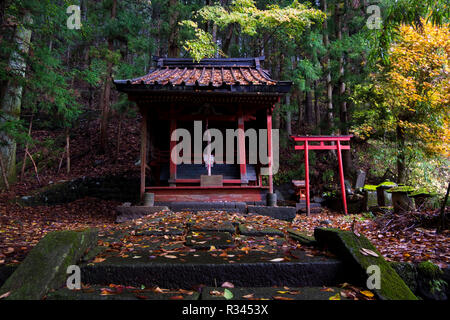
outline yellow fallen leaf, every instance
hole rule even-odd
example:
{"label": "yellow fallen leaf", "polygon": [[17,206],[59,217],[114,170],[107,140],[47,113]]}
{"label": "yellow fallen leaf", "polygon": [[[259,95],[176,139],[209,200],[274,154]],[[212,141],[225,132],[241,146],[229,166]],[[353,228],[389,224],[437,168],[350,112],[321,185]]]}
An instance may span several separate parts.
{"label": "yellow fallen leaf", "polygon": [[92,262],[94,263],[98,263],[102,262],[106,260],[105,258],[96,257]]}
{"label": "yellow fallen leaf", "polygon": [[360,293],[370,298],[374,297],[374,294],[370,291],[366,290],[364,291],[360,291]]}
{"label": "yellow fallen leaf", "polygon": [[341,300],[340,295],[338,292],[337,294],[330,297],[329,300]]}

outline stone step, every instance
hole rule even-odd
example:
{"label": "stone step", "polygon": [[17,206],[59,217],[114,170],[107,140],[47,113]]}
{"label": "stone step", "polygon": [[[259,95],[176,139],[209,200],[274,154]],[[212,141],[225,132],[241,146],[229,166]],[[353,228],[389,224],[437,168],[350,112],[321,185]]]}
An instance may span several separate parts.
{"label": "stone step", "polygon": [[96,285],[85,287],[79,290],[71,290],[65,287],[54,291],[47,294],[46,300],[199,300],[200,296],[200,293],[192,290],[182,290],[184,289],[171,290],[156,288],[133,287],[121,285],[113,286],[105,286]]}
{"label": "stone step", "polygon": [[342,261],[322,256],[312,256],[301,250],[289,252],[289,257],[282,252],[278,252],[230,250],[225,253],[221,251],[212,252],[198,251],[168,254],[164,256],[148,257],[142,252],[136,252],[136,256],[124,258],[117,256],[110,257],[99,263],[81,265],[81,278],[83,283],[106,285],[112,283],[125,283],[132,286],[157,286],[165,288],[189,288],[200,285],[212,286],[229,281],[240,287],[300,286],[310,286],[333,285],[345,282],[346,277]]}
{"label": "stone step", "polygon": [[[339,293],[341,289],[336,287],[322,287],[318,286],[318,287],[245,287],[226,288],[233,294],[231,300],[327,300]],[[200,297],[201,300],[224,300],[228,299],[223,295],[225,288],[204,287]],[[340,297],[341,300],[345,300],[348,298]]]}
{"label": "stone step", "polygon": [[340,295],[341,289],[337,287],[325,287],[321,286],[307,287],[243,287],[227,288],[231,295],[224,296],[225,288],[219,287],[204,287],[200,290],[186,289],[168,289],[157,287],[148,288],[144,287],[133,287],[121,285],[107,286],[94,285],[90,286],[85,286],[79,290],[70,290],[65,287],[48,293],[45,300],[228,300],[268,300],[329,300],[339,294],[340,300],[344,300],[349,299],[344,296]]}

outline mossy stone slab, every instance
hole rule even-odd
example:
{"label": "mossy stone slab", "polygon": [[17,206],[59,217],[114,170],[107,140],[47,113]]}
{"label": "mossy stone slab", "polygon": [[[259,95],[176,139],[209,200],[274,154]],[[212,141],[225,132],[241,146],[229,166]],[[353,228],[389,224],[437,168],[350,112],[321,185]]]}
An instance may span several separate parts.
{"label": "mossy stone slab", "polygon": [[302,244],[305,245],[310,246],[314,246],[316,243],[315,237],[309,236],[305,233],[297,230],[292,229],[288,229],[287,231],[289,236],[290,237]]}
{"label": "mossy stone slab", "polygon": [[[362,279],[367,279],[368,276],[366,272],[367,268],[372,265],[378,266],[381,272],[380,279],[381,284],[379,289],[373,289],[378,298],[384,300],[417,300],[417,298],[397,273],[383,257],[366,237],[362,235],[358,236],[353,232],[336,229],[316,228],[314,231],[315,238],[319,246],[327,248],[345,261],[352,267],[359,271]],[[368,249],[376,253],[378,257],[367,255],[363,255],[360,250],[363,249]]]}
{"label": "mossy stone slab", "polygon": [[96,244],[97,240],[97,230],[91,229],[81,231],[60,231],[48,233],[30,252],[25,259],[8,279],[0,289],[0,295],[11,292],[7,299],[18,300],[35,300],[40,299],[45,295],[48,290],[61,286],[65,281],[67,277],[66,271],[68,266],[76,264],[85,253],[87,249]]}
{"label": "mossy stone slab", "polygon": [[239,229],[239,233],[243,235],[254,236],[261,236],[268,235],[272,236],[274,235],[281,236],[285,235],[281,231],[273,228],[268,227],[260,228],[256,228],[252,226],[250,225],[252,224],[239,224],[238,229]]}
{"label": "mossy stone slab", "polygon": [[235,246],[234,241],[230,233],[226,232],[209,232],[211,231],[206,232],[200,231],[202,232],[196,232],[194,231],[189,233],[186,237],[186,245],[195,249],[209,249],[214,246],[217,249],[224,249],[229,248]]}

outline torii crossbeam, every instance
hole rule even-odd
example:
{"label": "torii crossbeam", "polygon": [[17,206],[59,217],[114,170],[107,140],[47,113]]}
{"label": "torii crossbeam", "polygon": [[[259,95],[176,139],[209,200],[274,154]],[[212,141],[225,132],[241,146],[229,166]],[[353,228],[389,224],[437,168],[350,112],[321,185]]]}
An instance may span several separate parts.
{"label": "torii crossbeam", "polygon": [[[308,154],[309,150],[337,150],[337,154],[339,167],[339,171],[343,204],[345,214],[347,214],[347,208],[345,188],[344,176],[341,150],[350,150],[350,145],[342,145],[341,142],[345,141],[349,141],[354,135],[348,135],[344,136],[290,136],[296,142],[303,142],[303,145],[295,145],[294,150],[305,150],[305,179],[306,195],[307,215],[311,214],[310,213],[310,203],[309,180],[309,161]],[[319,143],[319,145],[315,144],[310,144],[310,142]],[[325,145],[325,142],[330,143]]]}

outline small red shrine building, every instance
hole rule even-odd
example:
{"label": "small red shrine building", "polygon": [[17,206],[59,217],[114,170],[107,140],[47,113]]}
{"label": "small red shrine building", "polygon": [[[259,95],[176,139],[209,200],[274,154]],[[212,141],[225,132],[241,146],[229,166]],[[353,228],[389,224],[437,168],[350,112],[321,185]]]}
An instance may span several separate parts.
{"label": "small red shrine building", "polygon": [[[211,170],[213,175],[221,176],[221,184],[214,186],[201,184],[201,177],[207,174],[207,169],[204,163],[176,164],[170,155],[178,142],[171,140],[172,133],[178,128],[183,128],[193,133],[195,121],[201,121],[204,129],[213,128],[223,131],[227,129],[267,129],[267,142],[268,158],[272,160],[272,114],[275,106],[283,95],[289,91],[293,82],[273,80],[267,70],[262,69],[261,63],[265,57],[204,59],[197,63],[191,59],[154,57],[155,67],[146,75],[134,79],[113,81],[120,92],[127,93],[129,100],[136,102],[142,115],[141,134],[141,185],[140,192],[142,197],[145,192],[154,193],[156,202],[196,201],[238,201],[253,202],[265,200],[265,194],[273,192],[271,169],[273,163],[269,160],[268,186],[263,186],[261,173],[262,163],[249,164],[249,147],[244,134],[239,135],[233,157],[240,160],[233,163],[214,164]],[[200,156],[192,151],[192,157]]]}

